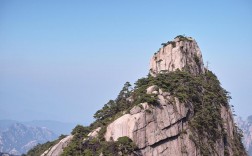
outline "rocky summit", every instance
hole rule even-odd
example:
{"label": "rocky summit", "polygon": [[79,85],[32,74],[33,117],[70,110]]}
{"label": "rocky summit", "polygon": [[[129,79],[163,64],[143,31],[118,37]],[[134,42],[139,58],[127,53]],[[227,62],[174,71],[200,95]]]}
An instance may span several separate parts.
{"label": "rocky summit", "polygon": [[178,69],[182,70],[186,68],[188,69],[188,71],[196,75],[197,74],[201,74],[205,72],[202,56],[200,49],[198,46],[196,41],[192,38],[179,35],[173,41],[169,41],[166,43],[162,43],[162,47],[157,51],[151,59],[150,64],[150,73],[154,76],[160,73],[165,73],[174,71]]}
{"label": "rocky summit", "polygon": [[179,35],[174,40],[162,44],[162,47],[155,53],[150,62],[150,72],[147,77],[142,78],[136,81],[134,87],[127,81],[115,100],[111,100],[106,103],[103,108],[97,111],[94,115],[95,121],[89,126],[85,126],[77,125],[73,130],[71,135],[54,144],[38,146],[26,155],[61,155],[65,156],[74,155],[85,155],[89,156],[93,155],[104,156],[108,155],[153,156],[246,156],[247,154],[242,143],[241,138],[242,134],[234,122],[229,103],[230,96],[228,92],[222,88],[219,81],[213,72],[204,67],[201,51],[196,42],[193,38]]}

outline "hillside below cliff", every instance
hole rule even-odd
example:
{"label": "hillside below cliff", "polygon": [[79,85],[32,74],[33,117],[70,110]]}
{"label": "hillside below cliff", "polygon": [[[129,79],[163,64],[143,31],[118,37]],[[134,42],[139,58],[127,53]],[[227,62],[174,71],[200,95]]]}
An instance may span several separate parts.
{"label": "hillside below cliff", "polygon": [[219,81],[213,72],[204,67],[202,55],[197,43],[193,38],[179,35],[174,40],[162,44],[162,47],[155,53],[150,62],[150,72],[147,77],[139,79],[133,86],[127,81],[115,100],[111,100],[101,109],[94,114],[95,121],[87,127],[78,125],[73,129],[71,139],[64,142],[64,150],[57,144],[53,144],[49,148],[41,150],[36,154],[36,150],[33,150],[33,155],[41,155],[45,150],[48,153],[55,151],[59,152],[50,155],[61,155],[65,156],[74,155],[101,156],[113,155],[160,156],[197,156],[247,156],[241,140],[241,132],[234,122],[231,110],[229,104],[230,97],[228,92],[222,88]]}

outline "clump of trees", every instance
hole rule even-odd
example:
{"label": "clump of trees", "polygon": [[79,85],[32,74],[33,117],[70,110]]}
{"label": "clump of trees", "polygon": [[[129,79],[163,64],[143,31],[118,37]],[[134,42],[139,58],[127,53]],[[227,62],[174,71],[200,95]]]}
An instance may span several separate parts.
{"label": "clump of trees", "polygon": [[116,144],[118,151],[122,153],[122,155],[126,155],[125,156],[130,154],[134,152],[137,148],[136,144],[128,137],[125,136],[123,137],[118,138],[117,142],[116,143]]}
{"label": "clump of trees", "polygon": [[174,41],[169,41],[165,43],[160,44],[164,47],[168,45],[171,44],[173,48],[176,47],[176,42]]}
{"label": "clump of trees", "polygon": [[104,105],[102,109],[98,110],[94,115],[94,118],[97,120],[90,126],[93,128],[106,125],[115,119],[115,117],[119,116],[126,110],[133,105],[132,104],[132,103],[129,98],[130,98],[132,92],[132,88],[130,83],[128,82],[126,82],[123,87],[119,94],[115,100],[109,100],[109,102]]}
{"label": "clump of trees", "polygon": [[112,141],[105,141],[104,136],[105,129],[104,128],[99,131],[98,137],[87,137],[88,132],[90,132],[88,127],[85,127],[78,125],[73,130],[74,137],[70,144],[64,149],[63,156],[83,156],[81,155],[90,156],[99,156],[101,153],[106,156],[111,156],[118,155],[125,156],[129,155],[134,152],[137,148],[137,147],[131,139],[125,136],[126,137],[121,137],[116,141],[110,140]]}
{"label": "clump of trees", "polygon": [[75,156],[80,155],[84,152],[83,145],[83,140],[88,137],[87,136],[90,132],[90,127],[85,127],[81,125],[77,125],[72,131],[71,134],[74,135],[73,139],[72,139],[70,144],[65,148],[63,154],[61,155],[66,156]]}
{"label": "clump of trees", "polygon": [[189,39],[192,37],[187,37],[184,35],[179,35],[174,38],[175,39],[177,38],[181,41],[189,41],[189,42],[193,40]]}

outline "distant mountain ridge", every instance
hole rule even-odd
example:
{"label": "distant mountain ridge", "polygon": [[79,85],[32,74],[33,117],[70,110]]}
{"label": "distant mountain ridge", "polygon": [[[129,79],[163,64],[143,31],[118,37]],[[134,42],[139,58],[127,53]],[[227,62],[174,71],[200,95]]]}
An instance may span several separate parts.
{"label": "distant mountain ridge", "polygon": [[15,123],[20,123],[18,121],[12,120],[0,120],[0,133],[7,130],[9,127]]}
{"label": "distant mountain ridge", "polygon": [[74,127],[75,127],[76,123],[69,123],[56,121],[50,120],[38,120],[28,121],[22,122],[24,121],[8,120],[0,120],[0,132],[4,131],[9,127],[15,123],[21,123],[25,125],[40,127],[45,127],[52,131],[58,135],[65,134],[70,134],[70,133]]}
{"label": "distant mountain ridge", "polygon": [[245,120],[244,120],[240,117],[239,116],[236,120],[236,122],[240,128],[243,132],[243,140],[244,146],[245,146],[247,150],[249,155],[252,156],[252,115],[250,116]]}
{"label": "distant mountain ridge", "polygon": [[22,122],[27,125],[42,127],[45,127],[51,130],[58,135],[65,134],[70,134],[72,130],[76,125],[76,123],[69,123],[56,121],[48,120],[35,120],[27,122]]}
{"label": "distant mountain ridge", "polygon": [[73,128],[76,124],[77,123],[67,123],[55,121],[47,120],[37,120],[24,122],[20,122],[15,120],[0,120],[0,152],[5,152],[16,155],[19,154],[25,153],[39,143],[44,143],[55,139],[62,134],[70,134]]}
{"label": "distant mountain ridge", "polygon": [[0,137],[0,152],[6,152],[15,155],[19,155],[26,152],[39,143],[44,143],[48,141],[56,139],[59,136],[54,133],[48,129],[44,127],[38,127],[25,125],[21,123],[15,123],[12,125],[4,131],[1,132]]}
{"label": "distant mountain ridge", "polygon": [[16,156],[18,155],[7,154],[9,153],[4,153],[0,152],[0,156]]}

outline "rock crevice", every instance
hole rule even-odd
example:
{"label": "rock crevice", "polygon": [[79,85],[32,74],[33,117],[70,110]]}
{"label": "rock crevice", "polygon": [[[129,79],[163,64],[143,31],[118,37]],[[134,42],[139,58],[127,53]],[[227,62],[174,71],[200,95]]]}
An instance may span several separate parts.
{"label": "rock crevice", "polygon": [[178,139],[188,127],[188,123],[183,122],[187,115],[189,110],[184,103],[180,103],[178,100],[174,100],[176,104],[172,104],[168,102],[170,97],[161,95],[160,92],[163,94],[170,94],[164,92],[155,86],[151,86],[147,89],[147,93],[151,94],[153,91],[159,90],[158,96],[160,101],[164,100],[163,101],[163,105],[156,107],[151,106],[147,103],[140,104],[143,109],[138,109],[141,107],[137,106],[133,107],[130,111],[130,114],[126,114],[116,120],[108,125],[106,135],[105,133],[105,138],[108,142],[112,137],[114,141],[120,137],[127,136],[133,140],[137,145],[141,151],[142,155],[155,155],[154,152],[158,155],[166,155],[175,153],[179,153],[182,141]]}

